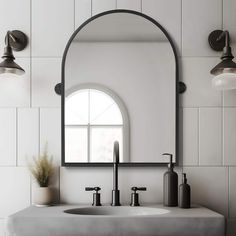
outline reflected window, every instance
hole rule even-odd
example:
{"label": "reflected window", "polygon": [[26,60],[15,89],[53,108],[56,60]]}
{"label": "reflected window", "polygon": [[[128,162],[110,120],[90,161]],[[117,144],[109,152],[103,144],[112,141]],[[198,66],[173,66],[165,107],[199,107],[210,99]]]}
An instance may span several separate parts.
{"label": "reflected window", "polygon": [[120,108],[115,100],[105,92],[95,89],[80,89],[67,96],[65,102],[65,148],[66,162],[113,162],[113,145],[115,140],[119,141],[120,147],[120,161],[123,162],[123,153],[124,127],[123,116]]}

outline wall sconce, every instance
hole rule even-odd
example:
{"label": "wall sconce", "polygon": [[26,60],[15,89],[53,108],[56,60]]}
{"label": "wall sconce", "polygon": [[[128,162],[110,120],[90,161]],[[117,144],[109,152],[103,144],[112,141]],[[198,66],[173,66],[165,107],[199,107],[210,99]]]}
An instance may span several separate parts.
{"label": "wall sconce", "polygon": [[216,51],[223,51],[221,58],[222,61],[213,68],[213,69],[209,72],[215,76],[212,80],[212,86],[219,90],[225,90],[236,89],[236,64],[232,59],[234,58],[231,52],[230,42],[229,31],[216,30],[212,32],[211,32],[208,38],[208,41],[212,49]]}
{"label": "wall sconce", "polygon": [[3,60],[0,64],[0,74],[5,73],[9,73],[18,75],[22,75],[25,73],[24,69],[14,62],[15,58],[13,54],[13,50],[16,51],[20,51],[24,49],[27,45],[28,39],[27,41],[27,37],[23,32],[16,30],[12,31],[8,31],[5,38],[5,45],[4,52],[3,57],[2,55]]}

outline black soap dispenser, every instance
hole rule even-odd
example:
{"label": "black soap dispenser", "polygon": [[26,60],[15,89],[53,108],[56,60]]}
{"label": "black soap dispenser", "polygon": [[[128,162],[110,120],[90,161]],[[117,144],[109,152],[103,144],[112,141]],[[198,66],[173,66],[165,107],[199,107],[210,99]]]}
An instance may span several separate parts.
{"label": "black soap dispenser", "polygon": [[174,166],[173,161],[172,163],[173,155],[168,153],[166,153],[162,154],[170,157],[170,162],[168,165],[168,170],[169,171],[165,172],[163,182],[163,202],[164,206],[173,207],[178,206],[178,177],[177,173],[173,170]]}
{"label": "black soap dispenser", "polygon": [[181,185],[179,187],[179,207],[182,208],[190,208],[191,206],[191,189],[189,184],[187,184],[186,172],[182,174],[183,178],[183,181]]}

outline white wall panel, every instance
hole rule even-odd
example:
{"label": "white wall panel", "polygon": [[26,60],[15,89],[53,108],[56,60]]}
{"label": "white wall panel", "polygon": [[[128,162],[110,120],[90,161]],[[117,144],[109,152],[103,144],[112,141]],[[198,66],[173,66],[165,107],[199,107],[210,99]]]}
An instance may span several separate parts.
{"label": "white wall panel", "polygon": [[182,54],[184,56],[208,56],[221,55],[215,51],[210,48],[208,41],[208,35],[214,30],[222,28],[222,0],[182,0],[182,43],[183,47]]}
{"label": "white wall panel", "polygon": [[2,108],[4,109],[0,109],[0,128],[1,132],[0,139],[0,154],[1,152],[0,159],[0,166],[15,166],[16,164],[16,109],[12,108]]}
{"label": "white wall panel", "polygon": [[224,165],[236,165],[236,157],[235,159],[236,147],[235,143],[236,137],[236,108],[224,108],[223,119],[223,140],[224,148],[223,157],[223,161]]}
{"label": "white wall panel", "polygon": [[223,0],[223,29],[229,31],[232,44],[232,49],[235,56],[236,50],[236,17],[235,13],[236,5],[236,1],[234,0]]}
{"label": "white wall panel", "polygon": [[2,218],[14,213],[30,205],[30,176],[28,171],[27,168],[23,167],[1,167],[0,170],[0,185],[2,186],[2,190],[0,196],[0,217]]}
{"label": "white wall panel", "polygon": [[142,0],[142,12],[150,16],[163,26],[170,35],[171,36],[173,41],[174,41],[178,51],[179,55],[181,54],[181,0]]}
{"label": "white wall panel", "polygon": [[32,61],[32,106],[35,107],[59,107],[60,105],[60,96],[57,95],[54,90],[56,84],[61,82],[61,72],[60,68],[61,64],[61,59],[57,58],[34,58]]}
{"label": "white wall panel", "polygon": [[15,30],[19,30],[26,34],[29,40],[28,42],[29,42],[28,46],[22,51],[18,52],[14,52],[14,55],[18,57],[18,56],[23,57],[29,57],[30,55],[31,30],[30,29],[31,22],[30,21],[30,4],[31,0],[0,0],[0,6],[1,4],[0,13],[0,46],[1,44],[0,51],[0,52],[1,57],[3,52],[4,46],[4,41],[7,31]]}
{"label": "white wall panel", "polygon": [[218,58],[213,58],[191,57],[184,57],[182,60],[182,76],[181,80],[185,82],[187,89],[185,93],[181,97],[181,102],[183,107],[208,107],[221,106],[222,102],[222,93],[212,88],[211,82],[212,76],[209,71],[216,65],[219,60]]}
{"label": "white wall panel", "polygon": [[183,111],[183,126],[182,130],[183,134],[182,136],[183,140],[183,150],[182,155],[183,161],[183,165],[198,165],[199,161],[198,159],[199,155],[198,146],[199,148],[199,141],[198,122],[199,124],[198,115],[198,108],[184,108]]}
{"label": "white wall panel", "polygon": [[226,167],[184,167],[183,172],[187,173],[188,182],[191,186],[192,202],[200,204],[227,216],[228,212],[228,171]]}
{"label": "white wall panel", "polygon": [[120,9],[127,9],[137,11],[141,11],[141,0],[117,0],[117,8]]}
{"label": "white wall panel", "polygon": [[18,140],[17,145],[17,164],[18,166],[27,165],[29,161],[30,163],[32,160],[33,155],[34,157],[38,155],[39,151],[39,110],[36,108],[27,109],[29,108],[24,108],[22,109],[18,109],[18,122],[17,126],[18,130],[17,135]]}
{"label": "white wall panel", "polygon": [[5,219],[0,219],[0,236],[6,236],[6,235],[5,232],[6,234],[5,229]]}
{"label": "white wall panel", "polygon": [[[25,74],[21,76],[6,74],[0,74],[0,86],[1,90],[0,95],[0,107],[30,107],[30,99],[31,93],[30,95],[31,83],[31,75],[30,58],[18,58],[14,61],[17,63],[25,70]],[[2,45],[1,42],[0,45]]]}
{"label": "white wall panel", "polygon": [[235,182],[236,176],[236,167],[230,167],[229,170],[229,216],[233,218],[236,218],[236,180]]}
{"label": "white wall panel", "polygon": [[116,9],[116,0],[92,0],[92,15],[95,15],[102,12]]}
{"label": "white wall panel", "polygon": [[43,152],[46,144],[48,145],[48,154],[53,156],[53,161],[55,165],[59,165],[61,161],[61,113],[59,108],[43,108],[41,109],[40,110],[40,149],[41,153]]}
{"label": "white wall panel", "polygon": [[199,164],[202,165],[222,165],[222,109],[220,108],[200,108],[199,119]]}
{"label": "white wall panel", "polygon": [[89,18],[91,17],[92,5],[92,0],[75,0],[75,29],[76,29],[85,21]]}
{"label": "white wall panel", "polygon": [[35,57],[61,57],[67,42],[74,29],[74,0],[37,0],[33,0],[32,3],[32,55]]}

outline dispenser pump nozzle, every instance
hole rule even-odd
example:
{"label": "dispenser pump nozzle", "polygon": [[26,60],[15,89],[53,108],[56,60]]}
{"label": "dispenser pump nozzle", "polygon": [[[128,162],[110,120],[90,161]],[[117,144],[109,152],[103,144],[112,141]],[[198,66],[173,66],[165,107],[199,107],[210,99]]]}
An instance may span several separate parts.
{"label": "dispenser pump nozzle", "polygon": [[168,165],[169,169],[173,169],[174,166],[173,161],[173,155],[169,153],[164,153],[161,155],[168,156],[170,157],[170,161]]}
{"label": "dispenser pump nozzle", "polygon": [[186,173],[182,173],[183,183],[186,184],[187,182]]}

